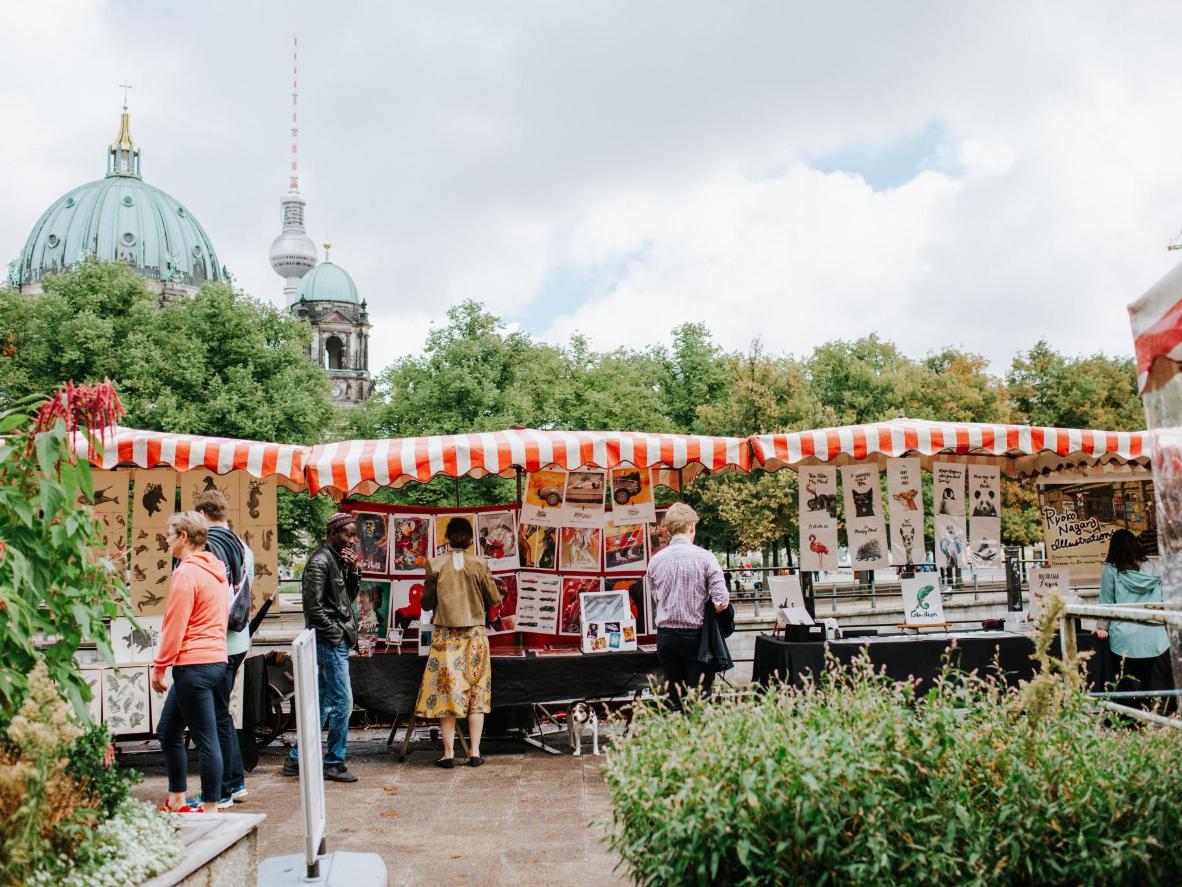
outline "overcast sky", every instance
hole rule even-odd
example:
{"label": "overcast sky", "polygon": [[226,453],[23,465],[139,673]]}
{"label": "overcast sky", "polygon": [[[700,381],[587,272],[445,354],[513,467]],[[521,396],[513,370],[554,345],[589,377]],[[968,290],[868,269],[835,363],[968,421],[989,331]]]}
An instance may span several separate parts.
{"label": "overcast sky", "polygon": [[132,133],[143,153],[144,179],[185,203],[205,226],[221,259],[248,294],[282,303],[282,283],[266,260],[287,183],[291,37],[300,36],[302,185],[311,237],[333,242],[332,259],[352,273],[372,312],[372,370],[421,348],[426,331],[462,299],[473,298],[540,339],[560,343],[579,330],[600,350],[665,342],[676,323],[701,320],[727,349],[746,349],[756,336],[773,352],[804,354],[823,341],[879,333],[916,357],[949,344],[986,355],[998,372],[1040,337],[1067,353],[1132,354],[1126,306],[1179,259],[1164,248],[1182,228],[1182,119],[1179,90],[1182,4],[602,2],[556,3],[36,2],[0,6],[1,168],[0,257],[15,259],[39,214],[62,193],[105,172],[105,148],[117,132],[121,80],[131,80]]}

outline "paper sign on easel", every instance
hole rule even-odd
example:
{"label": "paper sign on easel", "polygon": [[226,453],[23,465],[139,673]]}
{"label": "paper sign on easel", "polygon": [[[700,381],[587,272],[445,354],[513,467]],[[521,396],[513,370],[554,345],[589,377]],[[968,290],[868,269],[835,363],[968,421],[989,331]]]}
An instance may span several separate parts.
{"label": "paper sign on easel", "polygon": [[1071,589],[1069,568],[1065,567],[1040,567],[1030,569],[1028,573],[1030,593],[1030,620],[1038,620],[1052,595],[1057,594],[1066,602],[1077,602],[1077,597]]}
{"label": "paper sign on easel", "polygon": [[829,466],[801,466],[798,476],[800,526],[799,543],[801,569],[813,572],[837,570],[838,566],[838,520],[837,469]]}
{"label": "paper sign on easel", "polygon": [[924,517],[920,460],[914,457],[890,459],[887,465],[887,481],[889,498],[891,547],[890,552],[891,562],[897,566],[908,566],[925,562],[924,531]]}
{"label": "paper sign on easel", "polygon": [[934,573],[925,572],[901,579],[901,585],[904,619],[905,624],[917,626],[940,624],[945,624],[946,620],[944,614],[938,576]]}

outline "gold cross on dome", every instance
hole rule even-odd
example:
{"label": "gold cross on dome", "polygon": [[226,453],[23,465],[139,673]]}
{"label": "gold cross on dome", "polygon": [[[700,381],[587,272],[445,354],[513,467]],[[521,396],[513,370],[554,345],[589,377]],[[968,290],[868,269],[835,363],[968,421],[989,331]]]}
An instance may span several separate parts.
{"label": "gold cross on dome", "polygon": [[128,90],[134,87],[125,80],[125,81],[119,84],[119,87],[123,89],[124,94],[123,99],[123,107],[126,111],[128,100]]}

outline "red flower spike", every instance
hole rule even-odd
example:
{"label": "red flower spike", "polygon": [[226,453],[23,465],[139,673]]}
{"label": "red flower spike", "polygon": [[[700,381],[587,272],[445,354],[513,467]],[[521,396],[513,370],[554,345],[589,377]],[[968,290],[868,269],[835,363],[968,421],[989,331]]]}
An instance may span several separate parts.
{"label": "red flower spike", "polygon": [[38,412],[29,441],[30,450],[37,434],[52,428],[59,418],[65,423],[67,432],[86,431],[88,438],[97,431],[104,440],[107,428],[114,425],[126,412],[111,381],[107,379],[98,384],[77,386],[70,380],[47,400]]}

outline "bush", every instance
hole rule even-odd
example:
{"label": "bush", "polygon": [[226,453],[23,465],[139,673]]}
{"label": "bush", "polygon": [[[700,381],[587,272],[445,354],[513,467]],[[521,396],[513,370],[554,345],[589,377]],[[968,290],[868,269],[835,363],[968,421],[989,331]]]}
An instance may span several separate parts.
{"label": "bush", "polygon": [[874,672],[866,660],[843,672],[834,661],[814,687],[777,689],[689,707],[682,717],[652,705],[638,712],[628,737],[612,750],[606,768],[614,815],[610,841],[640,884],[1177,884],[1182,867],[1176,847],[1182,835],[1182,736],[1170,728],[1112,729],[1090,707],[1075,664],[1050,660],[1050,619],[1038,645],[1044,671],[1018,691],[1000,681],[946,671],[936,686],[925,695]]}

